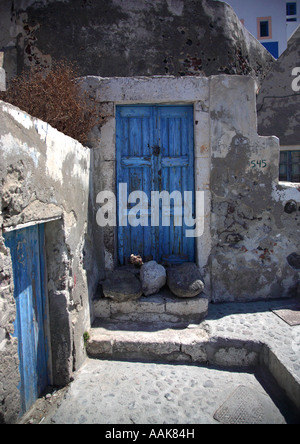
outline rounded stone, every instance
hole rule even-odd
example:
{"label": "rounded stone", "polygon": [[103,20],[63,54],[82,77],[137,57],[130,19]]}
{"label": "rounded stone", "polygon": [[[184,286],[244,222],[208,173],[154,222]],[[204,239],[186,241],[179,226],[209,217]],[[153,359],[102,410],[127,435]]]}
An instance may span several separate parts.
{"label": "rounded stone", "polygon": [[167,274],[167,282],[169,287],[173,294],[179,297],[184,298],[189,298],[194,297],[198,295],[203,292],[204,288],[204,284],[202,280],[199,268],[193,263],[186,263],[181,265],[172,267],[168,269]]}
{"label": "rounded stone", "polygon": [[142,265],[140,273],[140,278],[144,295],[149,296],[158,293],[161,288],[166,284],[167,277],[166,276],[166,271],[164,267],[160,265],[155,261],[151,261]]}
{"label": "rounded stone", "polygon": [[134,276],[131,272],[123,270],[117,270],[111,273],[103,283],[102,286],[104,296],[118,302],[122,302],[130,300],[135,300],[140,298],[143,293],[140,281]]}

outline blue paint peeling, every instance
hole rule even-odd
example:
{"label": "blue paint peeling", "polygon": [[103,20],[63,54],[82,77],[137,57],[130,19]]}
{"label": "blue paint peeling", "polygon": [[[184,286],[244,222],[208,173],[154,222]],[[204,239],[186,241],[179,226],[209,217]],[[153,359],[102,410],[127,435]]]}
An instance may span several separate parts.
{"label": "blue paint peeling", "polygon": [[[142,191],[147,194],[149,203],[151,200],[151,191],[166,191],[170,193],[177,190],[184,196],[184,191],[194,192],[194,143],[193,106],[141,105],[132,106],[117,106],[116,120],[117,184],[127,183],[128,195],[134,191]],[[118,226],[118,256],[121,264],[126,263],[131,254],[138,254],[144,257],[151,257],[158,262],[167,263],[180,263],[195,260],[195,239],[185,237],[186,226],[175,226],[173,217],[170,226],[166,227],[160,223],[158,227],[151,226],[150,219],[148,226]],[[118,205],[120,200],[119,187],[117,187]],[[159,208],[161,221],[163,208]],[[151,215],[151,209],[149,205],[149,219]]]}
{"label": "blue paint peeling", "polygon": [[14,326],[15,330],[14,336],[18,338],[19,366],[21,378],[19,388],[21,395],[21,414],[25,413],[36,400],[40,394],[48,384],[48,374],[47,365],[48,349],[44,327],[46,319],[45,312],[45,289],[44,284],[45,280],[44,269],[45,271],[44,250],[44,225],[37,225],[35,226],[9,232],[4,234],[6,245],[10,250],[12,259],[14,283],[14,295],[16,303],[16,318]]}

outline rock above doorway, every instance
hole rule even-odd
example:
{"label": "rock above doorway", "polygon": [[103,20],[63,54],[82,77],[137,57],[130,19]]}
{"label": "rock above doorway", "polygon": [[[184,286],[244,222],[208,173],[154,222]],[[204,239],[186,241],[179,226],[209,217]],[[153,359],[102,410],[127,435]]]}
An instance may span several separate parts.
{"label": "rock above doorway", "polygon": [[166,284],[167,277],[166,276],[166,271],[164,267],[160,265],[155,261],[151,261],[142,265],[140,272],[140,278],[143,291],[145,296],[149,296],[158,293],[161,288]]}
{"label": "rock above doorway", "polygon": [[203,292],[204,288],[204,282],[203,284],[199,268],[193,263],[186,263],[181,265],[172,267],[168,269],[167,274],[167,281],[169,288],[172,292],[172,293],[181,298],[191,298],[196,296]]}
{"label": "rock above doorway", "polygon": [[116,270],[109,274],[107,278],[102,284],[103,293],[105,297],[117,302],[122,302],[132,300],[137,300],[142,296],[143,292],[141,284],[139,280],[135,276],[132,272],[125,270]]}

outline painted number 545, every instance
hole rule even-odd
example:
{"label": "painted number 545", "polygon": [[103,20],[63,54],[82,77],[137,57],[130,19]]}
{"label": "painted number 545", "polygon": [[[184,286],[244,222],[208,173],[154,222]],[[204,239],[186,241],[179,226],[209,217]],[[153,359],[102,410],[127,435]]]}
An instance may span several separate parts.
{"label": "painted number 545", "polygon": [[266,168],[267,164],[266,160],[254,160],[252,161],[251,162],[252,168],[258,168],[256,167],[262,168]]}

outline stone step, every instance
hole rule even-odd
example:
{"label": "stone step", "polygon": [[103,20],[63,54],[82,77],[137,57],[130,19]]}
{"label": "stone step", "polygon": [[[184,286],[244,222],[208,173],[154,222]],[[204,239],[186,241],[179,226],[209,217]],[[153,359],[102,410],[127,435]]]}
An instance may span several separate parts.
{"label": "stone step", "polygon": [[256,366],[259,362],[263,345],[254,341],[227,340],[227,338],[210,337],[206,323],[192,324],[184,328],[164,323],[136,323],[120,321],[107,321],[97,319],[89,333],[90,337],[86,345],[87,354],[90,358],[106,360],[122,360],[144,362],[155,362],[166,363],[171,362],[201,364],[205,364],[228,367],[248,367]]}
{"label": "stone step", "polygon": [[177,361],[184,362],[188,362],[205,359],[205,357],[202,353],[201,345],[208,340],[207,332],[203,329],[192,325],[186,328],[174,328],[170,324],[155,322],[157,323],[138,323],[115,321],[105,321],[97,319],[89,333],[90,337],[87,343],[87,353],[90,358],[110,359],[119,360],[128,360],[163,362]]}
{"label": "stone step", "polygon": [[117,302],[103,297],[97,298],[93,301],[94,313],[95,318],[107,320],[115,320],[133,322],[147,322],[151,323],[156,322],[178,323],[182,324],[199,323],[205,318],[208,312],[208,300],[203,294],[192,298],[179,298],[173,295],[167,288],[156,295],[146,297],[144,296],[137,300],[131,300],[123,302]]}

